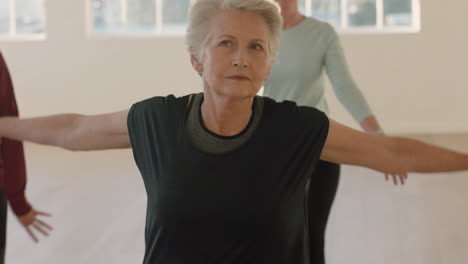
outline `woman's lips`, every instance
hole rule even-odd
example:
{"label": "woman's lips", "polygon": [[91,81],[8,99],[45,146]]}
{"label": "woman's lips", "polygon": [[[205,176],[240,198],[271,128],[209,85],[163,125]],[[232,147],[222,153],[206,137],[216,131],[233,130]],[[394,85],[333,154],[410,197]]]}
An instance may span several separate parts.
{"label": "woman's lips", "polygon": [[227,79],[236,80],[249,80],[249,78],[245,76],[241,75],[235,75],[227,77]]}

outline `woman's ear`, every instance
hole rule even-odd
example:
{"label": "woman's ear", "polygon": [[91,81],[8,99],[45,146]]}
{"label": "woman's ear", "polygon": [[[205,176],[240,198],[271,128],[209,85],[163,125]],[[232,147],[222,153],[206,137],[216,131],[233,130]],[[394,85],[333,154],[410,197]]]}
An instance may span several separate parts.
{"label": "woman's ear", "polygon": [[192,65],[195,71],[197,71],[201,76],[201,74],[203,71],[203,66],[193,54],[191,54],[190,59]]}

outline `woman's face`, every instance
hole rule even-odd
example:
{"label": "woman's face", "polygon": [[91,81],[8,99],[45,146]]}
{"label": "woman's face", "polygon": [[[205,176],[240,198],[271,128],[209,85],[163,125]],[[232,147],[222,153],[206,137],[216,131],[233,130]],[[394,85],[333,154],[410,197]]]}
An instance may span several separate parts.
{"label": "woman's face", "polygon": [[271,61],[270,54],[268,50],[269,31],[265,21],[261,16],[252,12],[244,11],[221,11],[212,18],[210,25],[210,31],[207,42],[204,48],[202,61],[198,62],[192,58],[192,63],[196,71],[202,72],[205,87],[215,93],[222,96],[237,97],[242,98],[255,96],[268,76],[270,69]]}

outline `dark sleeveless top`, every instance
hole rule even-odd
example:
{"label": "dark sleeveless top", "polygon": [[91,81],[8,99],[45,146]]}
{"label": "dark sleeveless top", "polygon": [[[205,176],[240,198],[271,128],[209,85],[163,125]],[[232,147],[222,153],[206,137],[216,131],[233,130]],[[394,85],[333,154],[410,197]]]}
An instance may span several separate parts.
{"label": "dark sleeveless top", "polygon": [[151,98],[133,105],[128,115],[128,128],[135,160],[143,178],[148,198],[145,236],[146,244],[144,264],[232,264],[236,263],[303,264],[308,262],[307,222],[305,211],[305,186],[320,156],[328,131],[328,118],[321,112],[311,107],[299,107],[293,102],[278,103],[265,97],[262,114],[258,126],[247,141],[228,152],[215,154],[202,151],[194,145],[187,133],[186,122],[189,96],[179,97],[169,96]]}

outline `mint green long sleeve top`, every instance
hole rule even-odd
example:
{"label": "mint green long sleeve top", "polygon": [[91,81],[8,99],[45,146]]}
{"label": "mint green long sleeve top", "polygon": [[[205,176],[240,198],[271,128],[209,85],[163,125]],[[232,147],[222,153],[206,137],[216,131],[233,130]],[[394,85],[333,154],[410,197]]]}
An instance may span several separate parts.
{"label": "mint green long sleeve top", "polygon": [[277,60],[272,66],[270,76],[264,84],[264,95],[280,102],[286,100],[295,101],[298,105],[314,107],[328,114],[328,107],[325,96],[324,70],[327,74],[337,97],[354,118],[359,123],[373,114],[365,98],[353,79],[350,72],[337,33],[330,24],[307,17],[297,25],[282,32]]}

